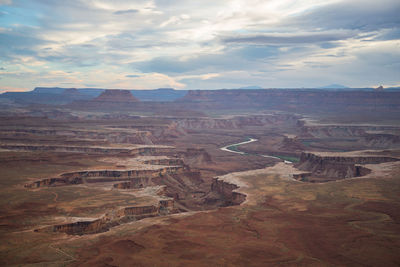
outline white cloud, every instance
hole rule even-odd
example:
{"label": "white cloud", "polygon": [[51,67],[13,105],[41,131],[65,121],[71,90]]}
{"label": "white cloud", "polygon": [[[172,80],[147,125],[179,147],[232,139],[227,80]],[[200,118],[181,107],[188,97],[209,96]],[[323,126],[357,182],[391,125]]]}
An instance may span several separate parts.
{"label": "white cloud", "polygon": [[[313,84],[321,81],[316,75],[329,79],[345,79],[348,85],[365,84],[361,76],[372,77],[377,75],[393,83],[399,83],[393,70],[400,57],[394,50],[398,49],[400,21],[393,11],[400,5],[394,0],[384,0],[378,3],[371,0],[346,1],[342,0],[245,0],[205,0],[201,1],[165,0],[117,0],[113,1],[99,0],[42,1],[32,0],[23,5],[17,1],[0,0],[0,4],[19,5],[25,7],[26,16],[14,22],[20,27],[0,24],[0,58],[3,63],[21,74],[19,79],[2,79],[1,83],[8,82],[7,86],[22,87],[36,82],[33,78],[25,74],[31,71],[44,74],[36,81],[46,83],[67,82],[79,84],[97,84],[101,87],[177,87],[199,88],[200,86],[229,87],[234,83],[257,84],[267,87],[272,86],[285,87],[297,84]],[[357,66],[359,73],[350,70],[353,80],[344,66]],[[124,77],[135,72],[139,77]],[[268,77],[262,77],[263,70],[268,73]],[[385,41],[386,36],[390,36],[391,42]],[[63,74],[51,72],[63,70]],[[156,68],[157,63],[165,64]],[[71,72],[78,78],[73,78]],[[173,71],[164,71],[169,68]]]}

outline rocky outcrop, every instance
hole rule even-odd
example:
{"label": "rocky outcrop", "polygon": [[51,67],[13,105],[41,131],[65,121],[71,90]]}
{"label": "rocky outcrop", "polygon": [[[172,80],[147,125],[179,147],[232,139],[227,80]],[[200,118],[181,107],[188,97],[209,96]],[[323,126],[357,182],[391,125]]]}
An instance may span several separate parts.
{"label": "rocky outcrop", "polygon": [[[305,152],[301,154],[300,161],[296,166],[298,169],[310,172],[311,174],[310,176],[320,177],[324,177],[340,179],[363,176],[371,172],[370,170],[360,165],[361,164],[377,164],[381,163],[394,161],[398,161],[399,159],[390,157],[380,156],[362,156],[320,155],[312,153],[305,153]],[[304,180],[305,177],[298,177]]]}
{"label": "rocky outcrop", "polygon": [[83,183],[83,179],[80,177],[74,177],[72,178],[48,178],[33,182],[34,183],[25,184],[25,187],[28,188],[35,189],[33,188],[56,186],[70,185],[81,184]]}
{"label": "rocky outcrop", "polygon": [[209,164],[213,162],[210,154],[204,149],[189,148],[184,152],[179,155],[184,158],[184,161],[186,165],[193,166],[200,166],[204,164]]}
{"label": "rocky outcrop", "polygon": [[154,177],[162,175],[169,173],[174,173],[183,169],[179,166],[169,166],[171,167],[166,167],[154,170],[97,170],[85,171],[65,173],[60,176],[66,178],[78,177],[91,178],[105,177],[106,178],[124,178],[128,179],[140,177]]}
{"label": "rocky outcrop", "polygon": [[160,208],[166,209],[169,210],[173,210],[174,208],[174,200],[172,199],[168,199],[166,200],[160,200],[159,205],[160,203]]}
{"label": "rocky outcrop", "polygon": [[359,141],[363,143],[363,144],[369,147],[384,149],[389,148],[389,149],[398,148],[400,147],[400,135],[386,134],[381,133],[383,134],[367,134],[364,138]]}
{"label": "rocky outcrop", "polygon": [[300,130],[299,137],[305,141],[309,138],[328,139],[334,138],[340,140],[347,141],[352,140],[352,145],[359,149],[363,148],[372,149],[379,149],[396,148],[400,147],[400,137],[398,134],[400,128],[392,126],[366,125],[357,126],[351,125],[305,125],[304,121],[299,121],[298,126]]}
{"label": "rocky outcrop", "polygon": [[293,179],[300,181],[307,181],[308,177],[309,177],[313,174],[310,172],[307,172],[303,173],[293,174]]}
{"label": "rocky outcrop", "polygon": [[107,142],[115,144],[136,144],[153,145],[156,139],[150,131],[137,131],[131,130],[131,131],[123,129],[113,130],[91,131],[87,131],[64,129],[44,129],[32,128],[30,129],[3,129],[0,136],[2,139],[7,138],[11,138],[11,136],[13,140],[22,140],[19,142],[23,142],[27,139],[37,137],[43,138],[43,136],[58,136],[67,138],[72,139],[77,142],[80,141],[84,141],[89,139],[98,142]]}
{"label": "rocky outcrop", "polygon": [[262,115],[240,116],[236,116],[228,118],[191,118],[181,119],[174,122],[176,123],[175,127],[183,129],[187,131],[189,130],[208,129],[241,129],[245,127],[259,126],[270,125],[274,125],[283,123],[296,125],[298,117],[293,115],[279,114],[274,114],[272,115]]}
{"label": "rocky outcrop", "polygon": [[[0,148],[12,150],[33,151],[45,151],[66,152],[89,153],[97,153],[95,154],[102,153],[100,154],[109,153],[129,153],[133,150],[129,149],[121,148],[104,147],[82,146],[72,146],[50,145],[34,145],[12,144],[0,144]],[[133,153],[137,153],[136,151]]]}
{"label": "rocky outcrop", "polygon": [[152,146],[144,147],[135,148],[130,150],[130,154],[136,156],[141,155],[139,156],[154,155],[165,155],[166,153],[170,153],[173,149],[172,147],[168,147],[156,146],[152,147]]}
{"label": "rocky outcrop", "polygon": [[134,97],[130,91],[126,90],[107,89],[103,92],[97,97],[92,100],[92,102],[121,102],[125,103],[130,102],[138,102],[139,100]]}
{"label": "rocky outcrop", "polygon": [[0,148],[11,150],[26,151],[44,151],[65,152],[82,153],[105,154],[117,154],[121,153],[128,154],[136,156],[149,155],[161,155],[165,153],[171,152],[172,148],[171,147],[155,146],[146,146],[127,148],[91,146],[74,146],[52,145],[35,145],[13,144],[0,144]]}
{"label": "rocky outcrop", "polygon": [[[52,229],[53,232],[62,232],[71,235],[77,235],[92,234],[106,231],[112,227],[120,224],[141,219],[158,216],[167,215],[174,212],[174,199],[164,199],[159,201],[158,205],[138,206],[130,207],[126,207],[106,214],[102,217],[98,219],[90,221],[80,221],[72,223],[57,225],[53,226]],[[39,231],[44,229],[40,229]]]}
{"label": "rocky outcrop", "polygon": [[226,182],[218,178],[214,178],[211,187],[211,193],[207,196],[205,200],[206,204],[219,203],[219,206],[228,206],[239,205],[246,200],[246,195],[233,191],[239,188],[237,185]]}
{"label": "rocky outcrop", "polygon": [[143,163],[153,165],[167,165],[172,166],[170,165],[179,166],[183,166],[184,164],[183,160],[179,158],[165,158],[163,159],[152,159],[143,161]]}
{"label": "rocky outcrop", "polygon": [[83,221],[67,224],[57,225],[53,226],[53,232],[61,232],[66,233],[72,235],[79,235],[95,233],[104,232],[108,230],[108,228],[106,225],[105,221],[102,219],[96,219],[98,220],[88,221]]}
{"label": "rocky outcrop", "polygon": [[119,189],[138,189],[143,188],[154,185],[152,182],[152,179],[148,177],[142,177],[144,178],[139,178],[133,179],[128,182],[124,182],[116,184],[113,185],[114,188]]}
{"label": "rocky outcrop", "polygon": [[312,137],[315,138],[327,138],[334,137],[336,138],[341,137],[345,137],[364,136],[366,133],[364,127],[350,126],[345,126],[329,125],[327,126],[300,126],[301,128],[300,136],[306,138]]}
{"label": "rocky outcrop", "polygon": [[138,181],[134,183],[139,184],[148,180],[149,179],[162,176],[168,174],[172,174],[184,171],[182,166],[172,166],[170,167],[166,167],[154,170],[98,170],[84,171],[65,173],[61,175],[57,178],[49,178],[38,181],[25,185],[25,187],[30,188],[37,188],[45,186],[54,186],[67,185],[87,183],[106,182],[123,181],[129,180]]}
{"label": "rocky outcrop", "polygon": [[139,216],[144,218],[145,217],[156,216],[158,213],[159,207],[153,206],[140,206],[138,207],[128,207],[124,209],[124,216]]}

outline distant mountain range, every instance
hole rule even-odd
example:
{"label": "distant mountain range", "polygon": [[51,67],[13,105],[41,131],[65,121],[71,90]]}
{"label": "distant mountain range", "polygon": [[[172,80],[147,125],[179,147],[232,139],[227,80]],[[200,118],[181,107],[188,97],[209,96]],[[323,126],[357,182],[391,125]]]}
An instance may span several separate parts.
{"label": "distant mountain range", "polygon": [[[77,88],[43,87],[36,87],[33,91],[23,92],[7,92],[0,95],[0,98],[12,100],[19,103],[55,104],[67,104],[74,101],[89,100],[97,97],[108,89],[98,88]],[[188,91],[186,90],[175,90],[172,88],[158,88],[160,89],[148,90],[130,90],[134,97],[135,97],[141,101],[147,101],[168,102],[173,101],[186,95]]]}
{"label": "distant mountain range", "polygon": [[329,85],[323,86],[321,87],[316,88],[318,89],[349,89],[349,87],[339,84],[331,84]]}
{"label": "distant mountain range", "polygon": [[238,89],[263,89],[263,87],[253,85],[253,86],[242,87]]}
{"label": "distant mountain range", "polygon": [[[349,87],[339,84],[330,84],[325,86],[314,88],[317,89],[350,89]],[[241,87],[237,89],[263,89],[265,88],[255,85],[253,85],[251,86]]]}
{"label": "distant mountain range", "polygon": [[[77,101],[87,101],[95,98],[102,94],[107,89],[101,88],[77,88],[43,87],[36,87],[34,90],[26,92],[6,92],[0,95],[0,102],[4,104],[7,103],[35,104],[48,104],[59,105],[68,104]],[[151,101],[156,102],[171,102],[182,98],[187,95],[188,92],[193,92],[190,90],[176,90],[172,88],[158,88],[160,89],[146,90],[129,90],[135,98],[142,102],[147,102]],[[330,85],[318,88],[297,88],[301,91],[330,91],[334,92],[345,91],[376,91],[376,88],[351,88],[338,84]],[[263,89],[258,86],[249,86],[236,89],[230,89],[233,90],[253,92],[256,91],[281,90],[279,89]],[[381,91],[399,91],[400,87],[392,87],[379,90]],[[287,88],[284,90],[296,91],[296,89]],[[214,90],[217,91],[226,91],[224,90]]]}
{"label": "distant mountain range", "polygon": [[[157,88],[159,89],[145,90],[130,90],[133,95],[141,101],[173,101],[178,98],[182,97],[187,94],[187,90],[176,90],[172,88]],[[104,91],[108,89],[104,88],[77,88],[78,92],[84,95],[87,95],[92,97],[96,97],[100,95]],[[62,88],[56,87],[52,88],[48,87],[37,87],[31,92],[37,93],[41,93],[61,94],[68,88]]]}

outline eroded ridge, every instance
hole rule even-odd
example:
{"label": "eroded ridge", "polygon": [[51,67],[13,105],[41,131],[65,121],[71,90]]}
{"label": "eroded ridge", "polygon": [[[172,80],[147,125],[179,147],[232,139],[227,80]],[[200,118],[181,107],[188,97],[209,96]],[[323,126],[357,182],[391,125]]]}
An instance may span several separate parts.
{"label": "eroded ridge", "polygon": [[106,146],[91,146],[53,145],[29,144],[31,145],[23,144],[0,144],[0,148],[9,150],[24,151],[41,151],[64,152],[89,153],[100,154],[120,154],[139,155],[160,154],[172,151],[172,147],[164,146],[133,145],[129,147],[120,147],[116,146],[112,147]]}
{"label": "eroded ridge", "polygon": [[305,152],[301,153],[300,162],[295,166],[299,169],[308,172],[293,176],[295,179],[303,181],[314,182],[323,182],[341,179],[364,176],[371,173],[371,170],[364,165],[369,164],[376,164],[399,161],[399,158],[379,155],[369,155],[364,151],[344,153],[322,152]]}
{"label": "eroded ridge", "polygon": [[71,223],[55,225],[53,226],[35,230],[36,232],[45,231],[60,232],[72,235],[76,235],[93,234],[108,231],[112,227],[128,222],[140,220],[146,218],[166,215],[178,212],[174,207],[174,199],[163,199],[156,205],[137,206],[127,207],[107,213],[99,219],[91,220],[79,221]]}
{"label": "eroded ridge", "polygon": [[[117,204],[118,208],[107,208],[103,216],[98,214],[90,219],[79,217],[71,222],[36,229],[35,232],[60,232],[72,235],[83,235],[104,232],[117,225],[150,217],[163,216],[175,213],[200,210],[207,210],[226,206],[239,205],[245,200],[246,196],[235,191],[239,186],[215,178],[209,183],[205,183],[200,171],[191,169],[184,161],[196,162],[200,159],[211,162],[211,158],[204,156],[205,150],[193,150],[182,154],[185,158],[172,158],[165,156],[142,156],[121,158],[117,157],[106,157],[99,160],[103,162],[115,164],[117,169],[112,168],[104,170],[88,170],[62,173],[59,177],[47,178],[25,184],[25,188],[34,189],[82,185],[86,187],[91,187],[107,191],[118,190],[118,194],[122,194],[133,200],[137,197],[143,197],[148,198],[137,205],[134,200],[133,206],[121,206]],[[66,222],[72,219],[66,216]]]}
{"label": "eroded ridge", "polygon": [[210,204],[220,203],[220,206],[230,206],[239,205],[246,200],[246,195],[235,191],[239,186],[233,183],[227,182],[216,177],[213,181],[211,185],[211,193],[207,196],[206,201],[209,205]]}
{"label": "eroded ridge", "polygon": [[159,177],[164,175],[169,174],[177,173],[183,171],[184,167],[180,166],[171,166],[153,170],[93,170],[85,171],[73,172],[61,174],[60,177],[52,178],[48,178],[24,185],[28,188],[38,188],[44,186],[52,186],[71,185],[87,183],[110,182],[129,180],[136,179],[141,179],[145,178],[150,179],[154,177]]}

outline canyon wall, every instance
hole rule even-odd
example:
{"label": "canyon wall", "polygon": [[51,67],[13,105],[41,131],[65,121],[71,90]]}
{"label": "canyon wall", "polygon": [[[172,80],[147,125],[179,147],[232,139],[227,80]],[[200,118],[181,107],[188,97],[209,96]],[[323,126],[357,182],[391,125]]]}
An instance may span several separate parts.
{"label": "canyon wall", "polygon": [[136,156],[141,155],[162,155],[172,151],[172,147],[153,146],[149,146],[126,148],[107,147],[87,146],[74,146],[52,145],[35,145],[13,144],[0,144],[0,148],[11,150],[32,151],[43,151],[66,152],[88,153],[101,154],[116,154],[123,153],[132,155]]}
{"label": "canyon wall", "polygon": [[214,178],[212,183],[211,186],[211,195],[206,198],[206,202],[210,203],[211,202],[221,202],[221,206],[228,206],[239,205],[243,202],[245,201],[246,197],[247,196],[238,192],[234,192],[234,190],[239,188],[237,185],[226,182],[217,178]]}
{"label": "canyon wall", "polygon": [[[108,213],[101,217],[101,218],[90,221],[80,221],[72,223],[58,225],[54,225],[51,230],[54,232],[60,232],[65,233],[71,235],[77,235],[92,234],[106,231],[110,228],[119,224],[151,217],[166,215],[174,212],[174,199],[164,199],[159,201],[158,205],[138,206],[131,207],[127,207],[114,211]],[[38,231],[42,231],[47,228],[35,230]]]}
{"label": "canyon wall", "polygon": [[[154,170],[101,170],[83,171],[66,173],[62,174],[57,178],[48,178],[38,181],[24,185],[28,188],[37,188],[45,186],[57,186],[62,185],[81,184],[85,182],[89,183],[94,182],[108,182],[129,180],[133,179],[142,178],[144,183],[146,178],[150,179],[168,174],[172,174],[180,172],[183,172],[183,167],[177,166],[173,166],[169,167],[166,167]],[[136,183],[140,183],[139,179]]]}
{"label": "canyon wall", "polygon": [[304,121],[299,120],[297,125],[299,128],[299,132],[298,136],[301,138],[311,138],[328,139],[332,140],[332,138],[346,141],[350,140],[353,142],[354,146],[378,149],[392,149],[400,147],[400,141],[399,128],[394,126],[364,125],[357,126],[351,125],[305,125]]}
{"label": "canyon wall", "polygon": [[50,145],[36,145],[4,144],[0,144],[0,148],[12,150],[33,151],[47,151],[64,152],[68,152],[91,153],[128,153],[132,150],[130,149],[121,148],[103,147],[79,146],[72,146]]}
{"label": "canyon wall", "polygon": [[11,128],[2,130],[1,135],[2,139],[7,137],[20,140],[37,137],[43,138],[44,137],[51,137],[55,136],[76,141],[83,140],[90,140],[106,142],[117,144],[132,144],[153,145],[156,139],[150,131],[136,131],[132,130],[130,131],[119,129],[116,131],[108,130],[88,131],[65,129],[50,129],[42,128],[20,129],[15,129]]}
{"label": "canyon wall", "polygon": [[[298,169],[310,172],[310,176],[320,177],[324,177],[342,179],[346,178],[363,176],[371,172],[370,170],[362,166],[359,166],[359,164],[377,164],[387,162],[398,161],[399,159],[391,157],[379,156],[346,156],[320,155],[312,153],[303,152],[300,157],[300,162],[296,166]],[[307,178],[300,176],[296,178],[302,179]]]}
{"label": "canyon wall", "polygon": [[285,114],[275,114],[271,115],[263,115],[241,116],[235,116],[224,118],[207,118],[203,117],[199,118],[188,118],[177,120],[175,122],[175,127],[180,128],[187,130],[195,130],[199,129],[203,130],[208,129],[241,129],[244,127],[271,125],[282,124],[282,123],[296,125],[297,121],[299,117],[293,115]]}
{"label": "canyon wall", "polygon": [[138,189],[143,188],[154,185],[152,182],[152,178],[148,177],[143,177],[139,178],[131,179],[130,181],[126,182],[118,183],[113,185],[114,188],[119,189]]}

